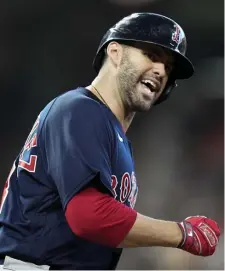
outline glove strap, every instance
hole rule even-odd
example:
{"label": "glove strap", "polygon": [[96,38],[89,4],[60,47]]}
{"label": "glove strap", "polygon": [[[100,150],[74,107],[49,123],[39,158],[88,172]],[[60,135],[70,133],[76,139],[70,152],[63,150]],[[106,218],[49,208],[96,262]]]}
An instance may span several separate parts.
{"label": "glove strap", "polygon": [[182,232],[183,237],[181,242],[178,246],[178,248],[183,248],[184,244],[186,248],[187,247],[191,247],[189,246],[193,245],[194,236],[194,232],[192,226],[189,222],[184,222],[184,221],[180,223],[178,223],[178,225],[180,228]]}

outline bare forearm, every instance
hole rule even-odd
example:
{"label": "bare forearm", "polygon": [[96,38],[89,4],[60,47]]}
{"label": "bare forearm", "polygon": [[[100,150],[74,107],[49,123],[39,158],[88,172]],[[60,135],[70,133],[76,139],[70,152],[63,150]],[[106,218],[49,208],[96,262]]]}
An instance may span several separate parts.
{"label": "bare forearm", "polygon": [[[108,194],[103,194],[94,188],[90,187],[72,198],[67,206],[66,215],[67,220],[73,232],[80,237],[89,241],[117,248],[119,243],[123,247],[134,247],[157,246],[166,246],[175,247],[181,242],[181,231],[178,225],[174,222],[158,220],[141,215],[134,210],[117,201]],[[79,216],[79,220],[75,219]]]}
{"label": "bare forearm", "polygon": [[134,210],[119,202],[107,194],[103,194],[95,188],[90,187],[82,191],[71,199],[67,206],[65,215],[69,225],[73,232],[78,236],[91,242],[111,247],[148,247],[152,246],[169,247],[178,247],[195,255],[208,256],[214,254],[220,235],[220,230],[216,222],[203,216],[195,216],[189,217],[177,224],[176,222],[155,219],[139,214]]}
{"label": "bare forearm", "polygon": [[154,246],[173,247],[177,247],[182,239],[182,233],[179,227],[176,222],[160,220],[144,216],[138,213],[137,218],[132,228],[129,232],[124,240],[119,247],[145,247]]}

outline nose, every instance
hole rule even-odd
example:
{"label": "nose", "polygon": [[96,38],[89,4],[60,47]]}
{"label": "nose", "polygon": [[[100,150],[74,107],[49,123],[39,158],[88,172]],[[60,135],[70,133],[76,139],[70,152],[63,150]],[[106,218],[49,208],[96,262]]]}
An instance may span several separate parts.
{"label": "nose", "polygon": [[153,72],[156,76],[157,77],[161,79],[166,76],[166,72],[164,63],[155,62],[154,64],[153,62]]}

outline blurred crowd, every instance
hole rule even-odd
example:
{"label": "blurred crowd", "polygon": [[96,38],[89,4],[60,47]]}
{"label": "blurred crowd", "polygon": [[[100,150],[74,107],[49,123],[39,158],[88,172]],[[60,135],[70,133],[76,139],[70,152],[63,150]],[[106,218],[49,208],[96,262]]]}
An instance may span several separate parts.
{"label": "blurred crowd", "polygon": [[[190,215],[205,215],[217,220],[223,232],[224,225],[224,80],[223,1],[219,0],[214,4],[209,0],[190,1],[182,0],[140,1],[139,5],[134,5],[134,1],[116,1],[85,1],[34,0],[14,1],[0,1],[0,85],[1,91],[0,108],[1,122],[0,145],[2,154],[0,172],[0,187],[2,188],[12,163],[24,142],[38,113],[47,102],[59,94],[76,87],[88,85],[95,75],[91,65],[99,42],[105,30],[122,17],[133,12],[144,11],[157,12],[173,18],[186,30],[188,41],[188,55],[195,64],[196,74],[191,80],[178,82],[179,86],[168,101],[153,108],[150,112],[137,114],[133,124],[128,132],[128,136],[133,145],[137,178],[139,185],[139,195],[136,207],[138,211],[152,217],[179,221]],[[156,248],[127,249],[124,253],[118,267],[120,269],[184,269],[224,270],[224,238],[222,233],[221,242],[214,256],[207,258],[195,257],[177,249]]]}

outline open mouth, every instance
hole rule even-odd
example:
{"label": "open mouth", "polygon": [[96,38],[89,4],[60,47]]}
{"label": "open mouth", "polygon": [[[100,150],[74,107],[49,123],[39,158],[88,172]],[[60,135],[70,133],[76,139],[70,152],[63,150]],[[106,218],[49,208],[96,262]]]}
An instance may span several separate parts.
{"label": "open mouth", "polygon": [[151,92],[155,92],[157,89],[157,85],[152,81],[148,79],[144,79],[146,80],[141,80],[141,83],[147,87]]}

